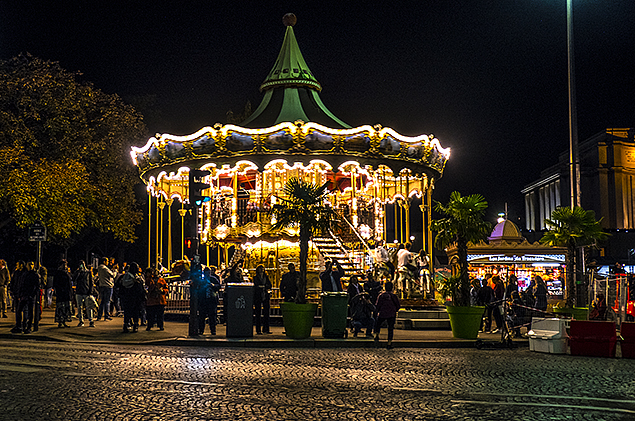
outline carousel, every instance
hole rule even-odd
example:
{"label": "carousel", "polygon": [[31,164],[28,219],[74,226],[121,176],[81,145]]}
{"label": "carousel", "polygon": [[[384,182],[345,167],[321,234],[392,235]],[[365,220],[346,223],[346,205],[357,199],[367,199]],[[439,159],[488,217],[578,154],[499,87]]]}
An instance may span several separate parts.
{"label": "carousel", "polygon": [[[345,223],[346,229],[313,239],[311,244],[309,290],[317,284],[317,274],[325,258],[338,258],[349,274],[365,271],[372,262],[373,247],[381,241],[405,243],[411,236],[410,206],[419,205],[422,220],[417,222],[426,252],[432,254],[431,211],[431,195],[436,181],[441,177],[450,153],[433,135],[405,136],[390,128],[379,125],[352,127],[335,116],[320,100],[321,85],[305,63],[294,34],[295,15],[288,14],[283,19],[286,29],[282,47],[274,66],[260,87],[264,97],[258,108],[240,124],[216,124],[186,136],[163,134],[151,137],[143,148],[132,147],[131,156],[148,191],[148,261],[150,265],[171,265],[191,252],[198,255],[199,250],[188,250],[188,237],[200,238],[202,263],[226,266],[237,251],[244,256],[246,270],[251,270],[260,264],[264,265],[276,287],[289,262],[299,264],[298,230],[273,231],[270,209],[282,195],[282,187],[289,178],[297,177],[316,184],[329,183],[329,202]],[[198,206],[192,203],[189,196],[189,174],[192,169],[210,171],[203,179],[206,201]],[[188,226],[192,213],[197,215],[195,227]]]}

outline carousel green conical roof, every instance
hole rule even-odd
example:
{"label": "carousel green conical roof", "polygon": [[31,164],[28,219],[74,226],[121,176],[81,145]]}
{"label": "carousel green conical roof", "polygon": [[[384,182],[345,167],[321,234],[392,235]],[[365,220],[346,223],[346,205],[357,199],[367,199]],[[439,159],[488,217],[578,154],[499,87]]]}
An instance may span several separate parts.
{"label": "carousel green conical roof", "polygon": [[319,93],[322,89],[321,85],[314,76],[306,64],[294,34],[293,26],[297,22],[294,14],[286,14],[283,19],[286,29],[285,35],[282,46],[275,64],[260,88],[264,95],[262,102],[250,117],[240,124],[244,127],[255,128],[269,127],[284,122],[293,122],[299,120],[306,122],[316,122],[332,128],[350,128],[351,126],[342,121],[326,108],[320,98]]}

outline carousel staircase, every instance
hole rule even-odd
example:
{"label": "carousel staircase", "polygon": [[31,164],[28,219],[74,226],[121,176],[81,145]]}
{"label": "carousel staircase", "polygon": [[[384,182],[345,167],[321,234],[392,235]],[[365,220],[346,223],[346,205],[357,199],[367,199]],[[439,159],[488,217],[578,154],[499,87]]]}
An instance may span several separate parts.
{"label": "carousel staircase", "polygon": [[330,235],[332,236],[315,237],[312,241],[324,258],[326,260],[337,260],[344,270],[345,274],[342,278],[343,283],[347,283],[351,275],[364,273],[363,267],[352,260],[348,251],[337,237]]}

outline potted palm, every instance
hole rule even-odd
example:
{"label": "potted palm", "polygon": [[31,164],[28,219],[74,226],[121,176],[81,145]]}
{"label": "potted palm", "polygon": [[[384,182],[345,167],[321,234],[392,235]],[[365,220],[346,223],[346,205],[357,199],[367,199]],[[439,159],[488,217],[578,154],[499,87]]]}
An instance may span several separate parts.
{"label": "potted palm", "polygon": [[[551,219],[544,219],[548,230],[541,239],[541,243],[553,246],[566,247],[567,251],[566,265],[567,271],[565,282],[565,308],[553,310],[557,312],[572,314],[576,318],[586,319],[587,308],[574,306],[575,290],[576,283],[575,278],[577,265],[576,250],[580,247],[584,247],[606,239],[610,235],[603,231],[600,224],[602,219],[596,221],[594,212],[585,210],[581,207],[575,206],[573,209],[569,207],[558,207],[552,211]],[[582,252],[582,260],[586,253]]]}
{"label": "potted palm", "polygon": [[485,308],[481,306],[470,306],[470,285],[467,255],[469,242],[475,243],[486,238],[491,229],[491,225],[482,219],[488,204],[482,196],[477,194],[465,196],[456,191],[451,194],[447,205],[435,201],[435,211],[441,214],[442,218],[433,220],[431,228],[437,233],[435,239],[435,247],[442,249],[456,247],[457,257],[452,276],[440,287],[451,299],[452,305],[446,305],[454,337],[468,339],[477,339],[481,318]]}
{"label": "potted palm", "polygon": [[290,227],[299,228],[300,266],[297,294],[294,302],[281,302],[281,307],[285,329],[287,336],[297,339],[309,337],[318,305],[314,303],[307,303],[306,295],[307,289],[307,265],[309,254],[309,242],[315,235],[327,231],[337,219],[335,211],[329,206],[325,204],[329,191],[327,187],[329,182],[319,185],[306,182],[299,178],[293,177],[288,180],[282,189],[283,197],[277,197],[277,202],[272,208],[271,212],[276,222],[272,225],[272,229],[277,230]]}

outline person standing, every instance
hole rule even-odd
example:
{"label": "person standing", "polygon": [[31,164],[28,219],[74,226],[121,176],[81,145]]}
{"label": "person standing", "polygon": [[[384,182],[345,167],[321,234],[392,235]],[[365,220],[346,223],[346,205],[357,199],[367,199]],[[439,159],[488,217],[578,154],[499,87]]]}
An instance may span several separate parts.
{"label": "person standing", "polygon": [[533,294],[535,298],[535,309],[545,312],[548,306],[548,302],[547,298],[548,292],[545,284],[541,276],[535,275],[535,281],[536,285]]}
{"label": "person standing", "polygon": [[392,292],[394,287],[392,282],[388,281],[385,285],[385,291],[380,294],[375,305],[376,309],[377,317],[375,321],[374,331],[375,335],[375,341],[378,342],[380,338],[380,332],[383,322],[386,321],[388,330],[387,345],[387,349],[392,349],[392,343],[394,332],[394,326],[396,319],[397,313],[400,308],[400,302],[398,296]]}
{"label": "person standing", "polygon": [[494,295],[494,300],[493,314],[496,325],[496,329],[490,333],[498,333],[503,327],[503,314],[501,313],[501,309],[503,302],[505,289],[503,285],[502,281],[498,275],[494,275],[492,278],[493,289]]}
{"label": "person standing", "polygon": [[121,302],[124,312],[123,333],[128,333],[131,325],[133,333],[138,331],[140,311],[145,295],[144,280],[140,273],[139,265],[133,261],[128,267],[128,271],[120,279],[121,286],[119,290]]}
{"label": "person standing", "polygon": [[71,310],[70,306],[72,289],[72,280],[66,260],[62,260],[60,265],[54,274],[53,283],[56,299],[55,320],[58,324],[58,328],[65,327],[70,327],[66,323],[71,321]]}
{"label": "person standing", "polygon": [[7,267],[6,261],[0,258],[0,309],[2,318],[7,318],[6,309],[7,311],[7,300],[8,298],[7,293],[7,289],[11,279],[10,273]]}
{"label": "person standing", "polygon": [[204,334],[205,328],[205,321],[207,318],[210,328],[211,335],[216,335],[217,308],[219,301],[220,280],[216,273],[216,267],[212,266],[207,266],[203,272],[203,284],[199,292],[199,333],[200,335]]}
{"label": "person standing", "polygon": [[493,309],[494,294],[493,290],[489,284],[490,275],[489,277],[487,274],[481,282],[481,287],[478,294],[479,305],[486,306],[485,313],[481,325],[481,331],[485,332],[489,332],[491,330]]}
{"label": "person standing", "polygon": [[322,285],[322,292],[343,292],[343,288],[342,286],[341,279],[344,275],[344,271],[342,267],[336,259],[331,261],[327,261],[325,271],[320,274],[320,278]]}
{"label": "person standing", "polygon": [[153,268],[147,268],[145,272],[145,277],[147,293],[146,309],[147,313],[147,322],[146,331],[150,331],[154,324],[162,331],[164,330],[164,314],[167,303],[168,286],[164,278],[160,276],[158,270]]}
{"label": "person standing", "polygon": [[25,334],[30,334],[33,321],[33,309],[34,299],[37,293],[39,287],[39,283],[37,273],[34,268],[34,263],[30,262],[26,265],[26,269],[16,285],[15,294],[17,302],[16,307],[16,325],[12,332],[15,333],[23,332]]}
{"label": "person standing", "polygon": [[[257,334],[270,334],[269,318],[270,308],[270,292],[272,288],[272,284],[268,276],[265,272],[264,266],[262,264],[257,266],[255,275],[253,279],[254,289],[254,312],[256,331]],[[261,316],[262,318],[262,331],[261,328]]]}
{"label": "person standing", "polygon": [[33,332],[37,332],[39,329],[39,323],[42,317],[42,302],[46,288],[48,273],[47,269],[43,266],[40,266],[37,271],[38,277],[38,289],[34,298],[34,307],[33,328]]}
{"label": "person standing", "polygon": [[14,312],[17,306],[17,302],[16,291],[18,285],[22,283],[22,278],[26,272],[26,267],[24,261],[18,261],[16,264],[16,268],[11,276],[11,280],[9,284],[9,290],[11,305],[11,311]]}
{"label": "person standing", "polygon": [[100,320],[103,314],[105,320],[113,320],[110,316],[110,303],[113,291],[115,274],[107,265],[109,260],[105,257],[100,260],[100,264],[98,268],[98,281],[100,300],[97,317],[97,320]]}
{"label": "person standing", "polygon": [[78,327],[84,326],[84,308],[86,311],[89,323],[89,327],[94,327],[93,313],[93,309],[89,302],[92,298],[94,285],[93,280],[92,273],[86,266],[84,261],[80,261],[74,278],[76,287],[76,297],[79,323],[78,321]]}
{"label": "person standing", "polygon": [[280,287],[280,291],[283,301],[288,302],[294,302],[297,294],[297,282],[299,277],[299,273],[295,269],[295,265],[292,263],[288,263],[288,272],[283,275],[281,280]]}
{"label": "person standing", "polygon": [[357,275],[352,275],[350,278],[349,284],[347,288],[348,300],[349,307],[354,297],[363,292],[363,288],[361,284],[359,283],[359,279]]}

